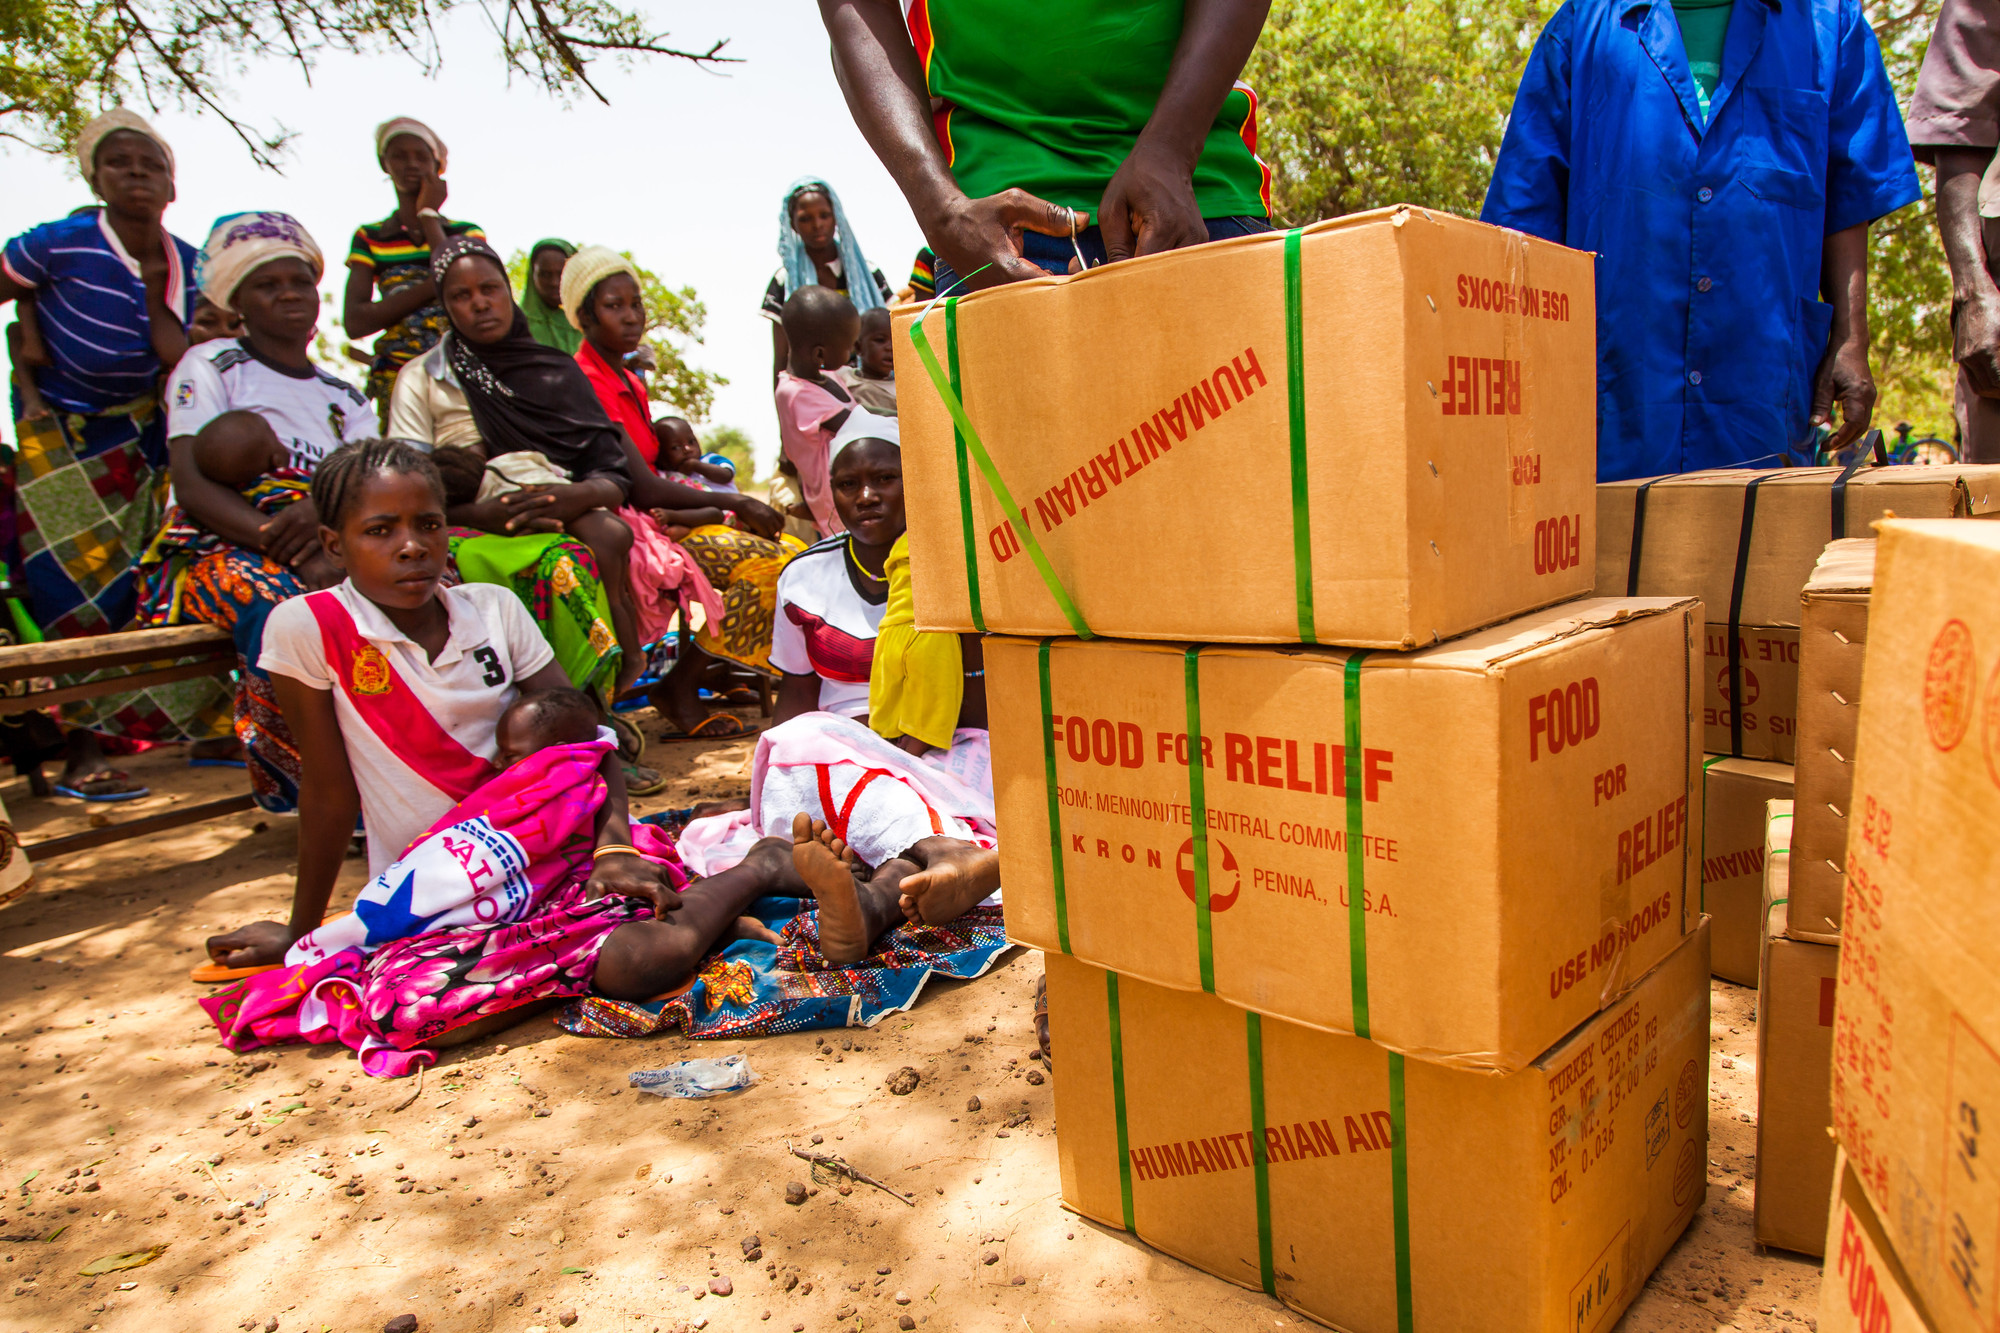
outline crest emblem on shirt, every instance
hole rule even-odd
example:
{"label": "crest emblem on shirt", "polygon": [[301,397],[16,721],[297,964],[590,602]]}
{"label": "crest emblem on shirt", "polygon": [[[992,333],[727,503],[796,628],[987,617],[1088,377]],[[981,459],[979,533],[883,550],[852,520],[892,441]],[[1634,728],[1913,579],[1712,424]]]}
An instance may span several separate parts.
{"label": "crest emblem on shirt", "polygon": [[393,686],[393,673],[388,660],[380,650],[372,646],[364,646],[354,656],[351,674],[353,692],[362,695],[381,695],[389,693]]}
{"label": "crest emblem on shirt", "polygon": [[195,389],[191,382],[184,381],[176,387],[175,401],[177,406],[183,408],[190,406],[193,402],[195,397]]}
{"label": "crest emblem on shirt", "polygon": [[332,438],[338,442],[344,440],[346,431],[346,422],[341,406],[337,403],[329,403],[327,410],[327,418]]}

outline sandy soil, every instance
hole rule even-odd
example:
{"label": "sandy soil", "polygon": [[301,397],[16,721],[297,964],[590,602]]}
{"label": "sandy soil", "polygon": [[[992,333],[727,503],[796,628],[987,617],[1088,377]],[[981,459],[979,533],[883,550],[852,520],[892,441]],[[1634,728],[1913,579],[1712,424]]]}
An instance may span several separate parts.
{"label": "sandy soil", "polygon": [[[964,1330],[1297,1328],[1299,1316],[1061,1210],[1049,1081],[1034,1062],[1031,1008],[1040,955],[1019,949],[974,984],[935,983],[914,1011],[869,1030],[700,1045],[674,1036],[629,1043],[569,1038],[541,1017],[447,1057],[417,1085],[368,1080],[343,1050],[278,1049],[235,1058],[218,1044],[184,977],[209,932],[285,910],[296,846],[293,821],[250,813],[49,863],[24,899],[0,912],[0,1054],[12,1067],[0,1089],[0,1327],[27,1330],[301,1330],[364,1333],[408,1312],[428,1331],[926,1328]],[[1716,982],[1709,1204],[1619,1327],[1629,1333],[1810,1328],[1817,1303],[1818,1263],[1753,1247],[1755,993]],[[654,745],[647,759],[676,778],[643,812],[744,792],[748,743]],[[760,1082],[734,1099],[668,1103],[626,1090],[627,1071],[738,1051],[748,1053]],[[125,762],[161,794],[105,812],[119,820],[239,789],[236,770],[192,770],[170,749]],[[27,841],[85,827],[90,813],[73,802],[33,801],[19,780],[0,789]],[[914,1207],[862,1185],[845,1194],[785,1152],[813,1140],[915,1198]],[[166,1246],[150,1265],[88,1279],[77,1271],[99,1257]],[[883,1085],[903,1065],[923,1076],[914,1094],[895,1097]],[[817,1189],[801,1206],[785,1202],[789,1182]],[[358,886],[362,863],[351,860],[342,889]]]}

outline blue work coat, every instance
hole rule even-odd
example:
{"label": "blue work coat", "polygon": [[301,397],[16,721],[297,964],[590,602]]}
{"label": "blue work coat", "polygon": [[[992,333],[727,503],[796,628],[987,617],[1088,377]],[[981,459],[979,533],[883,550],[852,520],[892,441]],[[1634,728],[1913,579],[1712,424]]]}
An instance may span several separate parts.
{"label": "blue work coat", "polygon": [[1667,0],[1568,0],[1543,30],[1524,72],[1483,209],[1483,220],[1597,253],[1599,479],[1612,480],[1732,465],[1773,466],[1808,438],[1812,380],[1828,344],[1833,308],[1819,299],[1824,237],[1889,213],[1921,197],[1902,121],[1875,37],[1856,0],[1736,0],[1706,127],[1675,14]]}

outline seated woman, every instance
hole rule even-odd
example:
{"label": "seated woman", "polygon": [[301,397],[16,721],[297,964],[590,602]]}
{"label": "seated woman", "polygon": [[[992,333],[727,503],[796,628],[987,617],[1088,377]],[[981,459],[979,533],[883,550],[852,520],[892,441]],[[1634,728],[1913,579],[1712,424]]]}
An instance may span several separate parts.
{"label": "seated woman", "polygon": [[836,437],[830,475],[834,501],[847,530],[794,558],[780,578],[772,663],[784,672],[773,728],[761,737],[753,762],[753,808],[744,815],[695,820],[682,839],[693,863],[712,869],[762,837],[795,832],[795,866],[820,905],[820,951],[827,962],[842,966],[864,957],[885,930],[903,920],[935,925],[953,920],[995,892],[998,877],[989,752],[984,728],[964,725],[971,715],[984,722],[983,687],[964,690],[958,727],[947,748],[930,749],[921,758],[875,734],[868,725],[873,648],[889,595],[885,561],[906,530],[897,421],[856,410]]}
{"label": "seated woman", "polygon": [[[693,575],[681,583],[680,609],[699,599],[706,610],[700,635],[684,635],[672,672],[648,693],[652,703],[677,728],[663,738],[724,739],[748,732],[741,722],[726,711],[703,714],[698,695],[708,667],[720,658],[769,674],[768,650],[776,579],[795,548],[777,540],[784,520],[760,500],[661,474],[657,466],[660,444],[649,417],[644,385],[625,366],[625,358],[644,344],[647,312],[631,261],[604,247],[587,247],[570,258],[563,271],[563,309],[585,338],[576,358],[609,416],[621,429],[634,482],[627,521],[651,553],[655,584],[641,596],[656,598],[658,576],[672,577],[685,559]],[[650,624],[664,629],[664,605],[652,599]]]}
{"label": "seated woman", "polygon": [[254,794],[264,809],[281,812],[295,808],[299,772],[297,751],[281,717],[268,678],[257,668],[265,622],[272,609],[292,596],[339,580],[320,546],[318,517],[309,498],[268,514],[232,483],[207,476],[196,456],[197,435],[227,413],[254,412],[269,426],[298,476],[306,477],[342,442],[372,435],[375,418],[357,389],[312,365],[309,353],[320,313],[321,252],[311,236],[288,214],[264,212],[235,215],[217,223],[202,252],[198,273],[202,294],[216,307],[242,316],[242,336],[200,342],[183,357],[169,379],[168,436],[175,497],[186,520],[217,540],[214,547],[181,563],[153,566],[139,613],[144,625],[209,622],[234,634],[240,667],[234,708],[236,731],[245,748]]}
{"label": "seated woman", "polygon": [[[313,477],[322,548],[346,578],[336,587],[292,601],[269,618],[261,658],[305,758],[297,877],[289,922],[257,922],[207,940],[209,956],[225,968],[285,967],[205,1002],[232,1045],[334,1034],[360,1048],[369,1073],[407,1073],[427,1045],[541,1001],[589,993],[641,1000],[682,982],[761,894],[802,892],[791,838],[761,840],[730,870],[690,883],[665,835],[630,825],[623,776],[607,738],[583,745],[563,720],[566,679],[515,598],[487,585],[440,586],[448,554],[441,478],[427,458],[400,442],[370,441],[337,451]],[[351,917],[322,925],[358,813],[367,827],[371,883]],[[336,1018],[310,1019],[300,1001],[337,986]],[[497,883],[468,890],[466,869],[498,855]],[[431,855],[456,861],[456,890],[425,870]],[[480,846],[453,842],[456,825],[485,820]],[[554,717],[514,709],[525,691]]]}

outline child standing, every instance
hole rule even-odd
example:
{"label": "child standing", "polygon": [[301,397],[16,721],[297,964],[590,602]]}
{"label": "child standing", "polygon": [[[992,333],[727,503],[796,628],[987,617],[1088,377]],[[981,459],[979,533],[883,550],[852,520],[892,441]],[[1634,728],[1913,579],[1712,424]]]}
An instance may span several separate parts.
{"label": "child standing", "polygon": [[806,502],[821,533],[829,536],[846,530],[833,505],[829,479],[830,443],[854,406],[853,398],[829,372],[850,362],[860,331],[860,320],[851,302],[843,295],[819,286],[802,286],[787,299],[781,311],[789,352],[788,367],[778,375],[776,398],[783,452],[794,466]]}
{"label": "child standing", "polygon": [[858,368],[841,371],[841,381],[850,391],[855,401],[877,415],[892,417],[897,415],[897,398],[890,313],[886,308],[872,308],[861,316]]}

